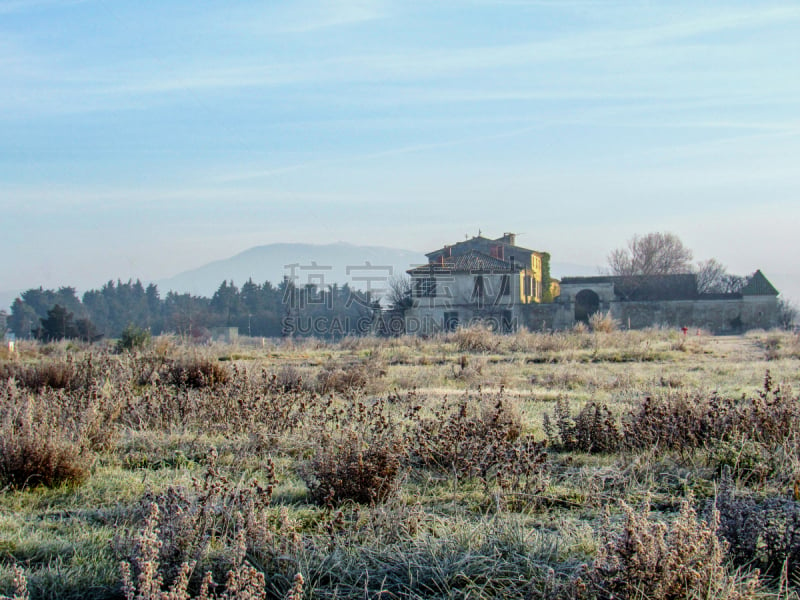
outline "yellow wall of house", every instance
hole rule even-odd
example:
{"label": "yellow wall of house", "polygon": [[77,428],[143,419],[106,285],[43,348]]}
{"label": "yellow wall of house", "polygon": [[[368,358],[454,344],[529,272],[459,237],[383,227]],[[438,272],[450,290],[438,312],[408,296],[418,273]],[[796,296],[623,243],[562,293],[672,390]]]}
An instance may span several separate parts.
{"label": "yellow wall of house", "polygon": [[[530,266],[520,273],[519,278],[520,302],[524,304],[541,302],[542,298],[542,261],[541,257],[535,253],[531,255],[531,262]],[[527,296],[526,292],[525,279],[527,276],[532,278],[531,287],[531,294]]]}

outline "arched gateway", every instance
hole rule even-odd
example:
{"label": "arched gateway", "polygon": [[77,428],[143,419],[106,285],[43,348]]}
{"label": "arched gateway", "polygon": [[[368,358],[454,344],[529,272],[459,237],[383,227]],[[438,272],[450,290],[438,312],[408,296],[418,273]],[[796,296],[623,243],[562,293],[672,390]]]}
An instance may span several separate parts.
{"label": "arched gateway", "polygon": [[600,300],[598,295],[595,291],[588,289],[583,289],[575,295],[575,322],[579,321],[587,323],[592,314],[598,312],[600,305]]}

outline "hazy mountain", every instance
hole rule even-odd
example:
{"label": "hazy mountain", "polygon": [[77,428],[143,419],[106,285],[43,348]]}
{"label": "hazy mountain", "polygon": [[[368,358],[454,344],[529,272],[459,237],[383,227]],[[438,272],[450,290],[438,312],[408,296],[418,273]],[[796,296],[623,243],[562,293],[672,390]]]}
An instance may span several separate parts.
{"label": "hazy mountain", "polygon": [[333,244],[321,245],[297,243],[282,243],[254,247],[228,258],[216,261],[156,282],[162,295],[171,290],[205,296],[211,296],[224,280],[232,281],[239,287],[250,278],[258,284],[269,281],[275,285],[279,284],[285,276],[294,277],[295,284],[302,285],[308,283],[349,285],[361,289],[386,287],[380,282],[390,276],[404,274],[406,270],[426,261],[424,254],[414,251],[374,246],[359,246],[341,242]]}
{"label": "hazy mountain", "polygon": [[[170,290],[211,297],[224,280],[232,281],[239,287],[250,278],[258,284],[269,281],[276,285],[283,280],[283,276],[295,277],[296,284],[314,283],[327,284],[332,283],[345,284],[362,289],[369,283],[373,289],[381,287],[379,278],[404,274],[407,269],[428,261],[423,253],[410,250],[373,246],[360,246],[342,242],[334,244],[320,245],[298,243],[282,243],[254,247],[228,258],[216,261],[156,282],[162,294]],[[598,267],[566,263],[552,263],[551,272],[554,277],[589,275],[597,275]]]}

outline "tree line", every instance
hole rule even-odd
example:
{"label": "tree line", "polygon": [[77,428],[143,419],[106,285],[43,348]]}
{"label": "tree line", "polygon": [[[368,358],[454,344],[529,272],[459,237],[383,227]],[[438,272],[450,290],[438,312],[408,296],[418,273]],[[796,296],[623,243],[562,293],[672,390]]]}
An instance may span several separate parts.
{"label": "tree line", "polygon": [[312,284],[297,286],[288,278],[275,286],[269,281],[259,284],[250,279],[239,288],[231,281],[223,281],[211,298],[170,291],[163,298],[155,284],[143,285],[141,281],[109,281],[99,289],[88,290],[79,298],[74,286],[55,289],[32,288],[22,293],[12,304],[7,326],[19,338],[32,338],[48,341],[73,338],[94,341],[103,338],[118,338],[130,324],[148,330],[154,335],[171,333],[196,339],[206,338],[213,327],[235,327],[243,335],[270,337],[293,335],[315,335],[323,337],[335,337],[364,332],[356,330],[367,328],[378,305],[369,296],[346,285],[320,288]]}

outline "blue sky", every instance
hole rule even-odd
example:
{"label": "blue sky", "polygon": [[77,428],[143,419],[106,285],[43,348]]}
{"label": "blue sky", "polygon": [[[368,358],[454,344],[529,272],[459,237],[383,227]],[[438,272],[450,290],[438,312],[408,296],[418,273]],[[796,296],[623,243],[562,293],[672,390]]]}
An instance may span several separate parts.
{"label": "blue sky", "polygon": [[792,298],[800,299],[800,158],[800,5],[793,2],[586,2],[579,0],[370,1],[216,2],[53,0],[0,0],[0,205],[4,225],[0,245],[0,291],[71,284],[85,290],[112,278],[156,280],[254,246],[275,242],[351,242],[427,251],[470,235],[517,231],[520,244],[551,252],[554,261],[602,266],[609,251],[637,233],[668,230],[679,235],[700,260],[715,256],[733,272],[745,274],[759,268]]}

